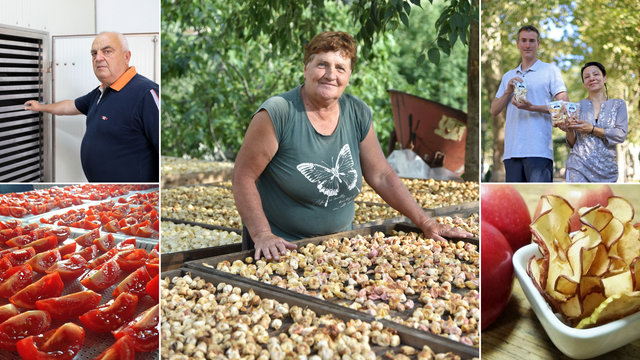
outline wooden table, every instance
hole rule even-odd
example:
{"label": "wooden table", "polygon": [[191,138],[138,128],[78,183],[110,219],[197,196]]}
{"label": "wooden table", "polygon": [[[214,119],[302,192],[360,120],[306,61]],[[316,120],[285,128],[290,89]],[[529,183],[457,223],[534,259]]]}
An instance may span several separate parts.
{"label": "wooden table", "polygon": [[[556,359],[560,360],[571,359],[560,352],[552,342],[532,309],[517,279],[514,279],[514,286],[511,299],[506,309],[495,322],[481,333],[481,360],[514,360],[518,359],[535,360],[543,360]],[[639,339],[623,347],[595,358],[601,360],[625,360],[640,359],[640,339]]]}

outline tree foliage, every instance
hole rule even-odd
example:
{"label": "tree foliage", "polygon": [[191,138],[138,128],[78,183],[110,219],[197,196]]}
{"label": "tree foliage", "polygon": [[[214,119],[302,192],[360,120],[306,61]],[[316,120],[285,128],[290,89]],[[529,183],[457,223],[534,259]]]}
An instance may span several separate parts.
{"label": "tree foliage", "polygon": [[[227,2],[206,0],[188,1],[162,0],[162,104],[163,108],[162,145],[164,155],[180,156],[184,154],[200,157],[213,152],[233,158],[239,148],[253,113],[267,98],[289,90],[304,82],[302,70],[303,45],[319,32],[328,29],[353,33],[353,6],[339,2],[319,1],[269,1],[271,7],[257,6],[265,2]],[[393,123],[390,100],[387,89],[401,90],[464,110],[467,104],[466,81],[466,48],[459,42],[450,49],[450,56],[437,67],[430,62],[416,68],[415,61],[423,50],[422,42],[425,37],[436,38],[435,24],[440,12],[426,11],[410,4],[410,15],[403,4],[403,13],[407,13],[410,24],[409,28],[401,27],[394,32],[381,32],[371,39],[369,49],[362,39],[358,52],[359,59],[346,91],[359,97],[373,109],[375,128],[384,149]],[[432,10],[445,11],[448,5],[436,0]]]}
{"label": "tree foliage", "polygon": [[[508,2],[482,2],[482,60],[483,78],[481,110],[484,131],[482,142],[484,162],[493,165],[493,169],[500,169],[504,126],[504,112],[493,120],[490,114],[490,105],[496,93],[503,74],[519,65],[520,59],[516,44],[518,28],[530,24],[535,25],[541,32],[541,42],[538,57],[543,61],[553,63],[560,67],[571,101],[578,101],[587,97],[587,92],[581,82],[580,69],[587,61],[599,61],[606,67],[610,97],[622,98],[627,104],[629,115],[628,141],[640,142],[640,133],[638,115],[638,105],[640,101],[640,19],[637,14],[640,10],[640,2],[615,0],[605,2],[598,0],[544,0],[533,2],[525,0],[516,0]],[[564,133],[554,128],[555,149],[554,154],[557,167],[564,165],[569,152],[562,140]],[[552,29],[564,29],[560,38],[551,38]]]}

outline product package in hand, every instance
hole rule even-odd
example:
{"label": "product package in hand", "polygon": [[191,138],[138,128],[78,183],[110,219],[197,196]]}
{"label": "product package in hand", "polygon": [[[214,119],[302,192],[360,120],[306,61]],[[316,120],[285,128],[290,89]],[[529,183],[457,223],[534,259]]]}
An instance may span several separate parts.
{"label": "product package in hand", "polygon": [[567,123],[570,125],[577,124],[579,112],[579,104],[571,102],[565,104],[567,115],[568,116]]}
{"label": "product package in hand", "polygon": [[564,108],[564,101],[556,101],[548,104],[547,105],[552,118],[552,123],[555,127],[561,124],[564,124],[566,120]]}
{"label": "product package in hand", "polygon": [[515,85],[514,94],[516,103],[517,102],[522,102],[526,97],[527,91],[527,87],[525,83],[523,82],[516,82]]}

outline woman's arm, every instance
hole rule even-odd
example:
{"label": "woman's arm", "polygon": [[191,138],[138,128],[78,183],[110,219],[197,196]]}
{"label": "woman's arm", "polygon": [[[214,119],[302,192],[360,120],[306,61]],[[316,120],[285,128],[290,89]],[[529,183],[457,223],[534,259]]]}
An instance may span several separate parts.
{"label": "woman's arm", "polygon": [[[628,129],[628,117],[626,105],[624,101],[620,100],[619,108],[618,109],[613,128],[601,129],[597,129],[599,134],[602,134],[596,136],[603,138],[608,146],[612,146],[623,143],[625,141]],[[617,102],[619,100],[613,100]],[[596,131],[593,132],[596,134]]]}
{"label": "woman's arm", "polygon": [[254,116],[249,126],[235,162],[233,177],[233,193],[237,209],[255,244],[255,260],[260,259],[261,252],[269,260],[273,256],[274,260],[279,260],[279,253],[284,255],[287,248],[294,250],[297,246],[273,234],[263,209],[260,196],[256,186],[257,180],[278,150],[278,143],[274,127],[267,110],[262,110]]}
{"label": "woman's arm", "polygon": [[472,236],[472,234],[436,222],[429,218],[412,196],[397,175],[393,170],[385,158],[372,125],[366,137],[360,144],[360,157],[363,175],[368,184],[391,206],[406,216],[424,232],[425,236],[438,240],[443,239],[441,236],[455,237],[465,237]]}

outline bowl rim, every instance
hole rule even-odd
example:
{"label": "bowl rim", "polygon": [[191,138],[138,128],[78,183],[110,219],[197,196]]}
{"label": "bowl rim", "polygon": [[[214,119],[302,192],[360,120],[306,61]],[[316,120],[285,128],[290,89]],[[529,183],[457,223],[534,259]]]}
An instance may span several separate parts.
{"label": "bowl rim", "polygon": [[625,317],[606,324],[591,328],[585,329],[575,329],[563,323],[554,313],[533,283],[526,270],[529,259],[534,255],[538,258],[542,257],[537,244],[533,243],[518,249],[513,257],[514,270],[526,296],[537,316],[542,317],[554,328],[564,334],[577,339],[592,339],[615,332],[635,323],[640,323],[640,311]]}

